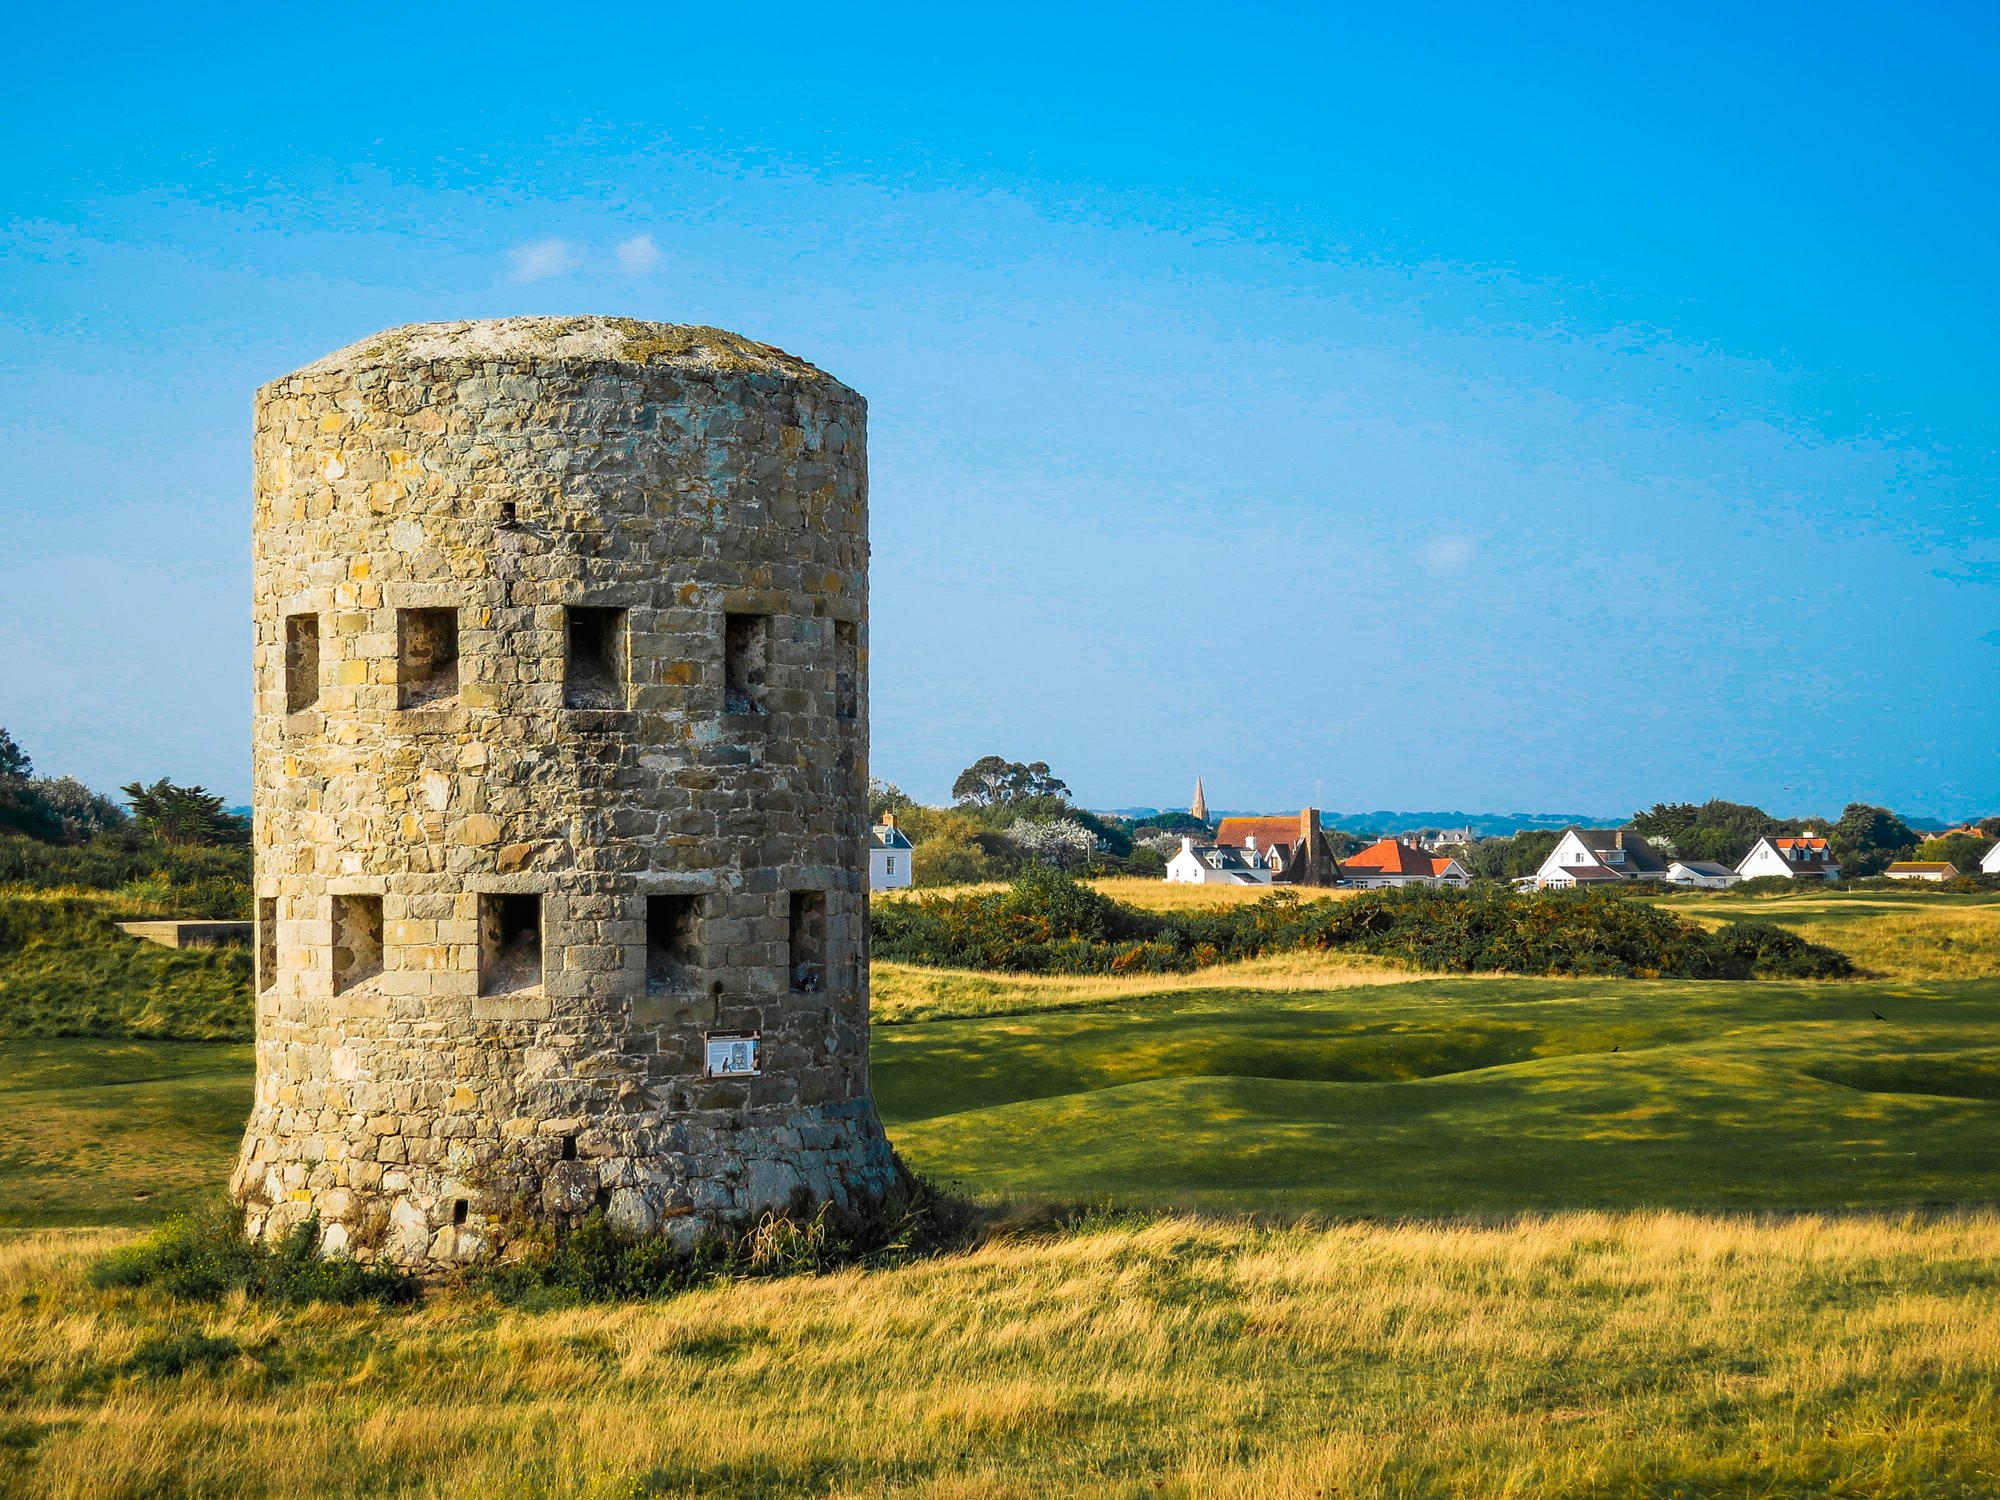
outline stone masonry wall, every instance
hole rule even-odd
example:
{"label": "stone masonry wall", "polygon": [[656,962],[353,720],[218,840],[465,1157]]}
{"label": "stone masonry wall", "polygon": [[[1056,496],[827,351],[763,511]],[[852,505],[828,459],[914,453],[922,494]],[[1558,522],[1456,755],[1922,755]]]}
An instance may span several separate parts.
{"label": "stone masonry wall", "polygon": [[[867,561],[865,403],[806,362],[716,330],[597,318],[416,325],[360,342],[259,391],[255,435],[255,809],[259,935],[257,1094],[233,1184],[253,1234],[276,1235],[316,1213],[326,1248],[428,1269],[490,1257],[526,1228],[571,1222],[598,1206],[623,1231],[675,1233],[785,1205],[797,1191],[845,1202],[888,1186],[890,1158],[868,1091],[865,841]],[[753,1076],[709,1076],[706,1042],[717,1033],[759,1033],[762,1069]]]}

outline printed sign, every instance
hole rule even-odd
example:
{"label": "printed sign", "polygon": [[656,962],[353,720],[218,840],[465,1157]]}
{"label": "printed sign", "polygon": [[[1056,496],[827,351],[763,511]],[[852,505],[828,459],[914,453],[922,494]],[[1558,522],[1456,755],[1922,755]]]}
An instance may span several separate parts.
{"label": "printed sign", "polygon": [[706,1070],[709,1077],[750,1076],[760,1073],[760,1059],[761,1035],[756,1032],[706,1033]]}

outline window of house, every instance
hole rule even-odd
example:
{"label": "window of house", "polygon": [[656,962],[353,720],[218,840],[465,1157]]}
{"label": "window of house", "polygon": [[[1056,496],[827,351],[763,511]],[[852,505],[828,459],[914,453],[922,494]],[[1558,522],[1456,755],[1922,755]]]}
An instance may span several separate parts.
{"label": "window of house", "polygon": [[826,963],[826,899],[823,892],[813,891],[792,892],[789,899],[789,968],[791,989],[801,992],[817,992],[825,987]]}
{"label": "window of house", "polygon": [[320,695],[320,641],[319,618],[318,614],[299,614],[286,617],[284,671],[287,713],[297,713],[317,703]]}
{"label": "window of house", "polygon": [[533,894],[490,894],[479,897],[479,990],[482,995],[501,995],[539,989],[543,978],[543,955],[541,897]]}
{"label": "window of house", "polygon": [[380,975],[383,970],[383,900],[379,895],[335,895],[332,900],[334,992],[339,994]]}
{"label": "window of house", "polygon": [[566,707],[615,709],[626,707],[626,611],[618,608],[572,607],[565,609],[564,703]]}
{"label": "window of house", "polygon": [[404,609],[398,611],[398,706],[407,709],[438,705],[457,696],[459,684],[458,621],[455,609]]}
{"label": "window of house", "polygon": [[770,622],[766,615],[726,614],[724,635],[725,657],[725,712],[735,714],[760,714],[765,712],[765,696],[769,654]]}
{"label": "window of house", "polygon": [[647,946],[646,980],[649,993],[667,993],[688,990],[694,987],[694,972],[700,967],[698,942],[699,898],[691,894],[666,894],[646,898]]}
{"label": "window of house", "polygon": [[893,876],[896,868],[894,855],[890,855],[885,858],[885,874]]}

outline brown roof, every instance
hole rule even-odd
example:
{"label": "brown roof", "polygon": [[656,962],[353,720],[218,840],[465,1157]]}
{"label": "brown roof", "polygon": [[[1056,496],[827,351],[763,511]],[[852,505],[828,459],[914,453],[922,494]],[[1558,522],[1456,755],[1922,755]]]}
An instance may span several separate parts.
{"label": "brown roof", "polygon": [[1589,829],[1573,827],[1565,831],[1575,834],[1584,847],[1600,855],[1615,848],[1624,851],[1623,865],[1625,869],[1652,872],[1664,872],[1666,864],[1648,842],[1636,832],[1628,829]]}
{"label": "brown roof", "polygon": [[1235,816],[1222,818],[1215,835],[1215,844],[1244,848],[1248,837],[1255,836],[1257,850],[1267,851],[1278,845],[1287,849],[1299,839],[1300,818],[1293,816]]}
{"label": "brown roof", "polygon": [[1935,873],[1948,872],[1955,875],[1958,871],[1955,864],[1948,862],[1893,862],[1886,868],[1889,873],[1901,872],[1910,873]]}
{"label": "brown roof", "polygon": [[1567,875],[1577,881],[1617,881],[1626,878],[1603,864],[1596,865],[1558,866],[1553,874]]}

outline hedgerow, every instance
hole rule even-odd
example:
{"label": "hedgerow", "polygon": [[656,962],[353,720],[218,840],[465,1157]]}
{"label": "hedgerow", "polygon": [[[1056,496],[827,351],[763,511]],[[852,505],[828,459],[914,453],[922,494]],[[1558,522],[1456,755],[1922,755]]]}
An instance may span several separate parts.
{"label": "hedgerow", "polygon": [[1128,907],[1047,867],[1037,867],[1004,891],[881,903],[871,913],[873,949],[878,958],[937,966],[1054,974],[1183,973],[1282,951],[1343,950],[1395,958],[1430,971],[1707,979],[1849,977],[1854,969],[1846,956],[1767,923],[1733,923],[1712,932],[1664,910],[1597,891],[1521,893],[1503,889],[1460,890],[1413,887],[1308,903],[1286,890],[1245,905],[1156,913]]}

